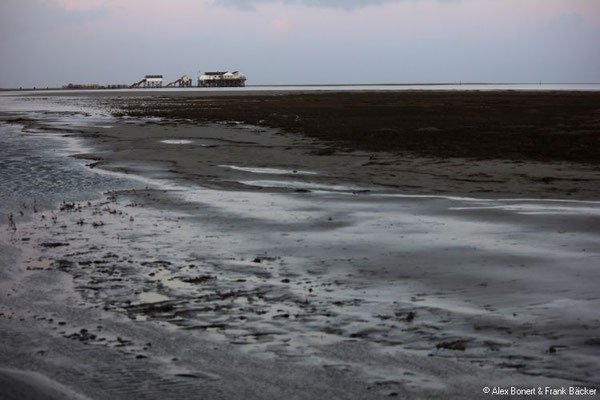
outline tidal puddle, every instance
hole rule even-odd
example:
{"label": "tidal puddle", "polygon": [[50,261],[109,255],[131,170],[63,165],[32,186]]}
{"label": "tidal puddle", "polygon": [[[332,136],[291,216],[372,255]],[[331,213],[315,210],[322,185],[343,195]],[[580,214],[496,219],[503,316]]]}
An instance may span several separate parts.
{"label": "tidal puddle", "polygon": [[288,175],[295,175],[293,174],[302,175],[317,175],[318,173],[310,171],[300,170],[295,170],[275,168],[251,167],[244,167],[229,165],[219,165],[219,167],[248,172],[260,174]]}
{"label": "tidal puddle", "polygon": [[148,303],[157,303],[166,301],[170,300],[170,298],[161,294],[153,292],[145,292],[138,295],[139,302],[143,304]]}
{"label": "tidal puddle", "polygon": [[600,216],[600,208],[586,207],[575,205],[571,206],[567,205],[561,205],[561,206],[546,204],[508,204],[504,205],[471,207],[453,207],[449,209],[462,211],[471,210],[497,210],[510,211],[524,215],[577,215]]}
{"label": "tidal puddle", "polygon": [[279,188],[304,189],[311,190],[309,189],[328,191],[355,191],[368,190],[367,188],[355,185],[331,184],[311,182],[297,181],[271,180],[242,180],[238,182],[250,186],[262,187]]}
{"label": "tidal puddle", "polygon": [[166,140],[162,140],[159,142],[166,144],[181,145],[194,143],[193,142],[192,140],[180,139],[170,139]]}

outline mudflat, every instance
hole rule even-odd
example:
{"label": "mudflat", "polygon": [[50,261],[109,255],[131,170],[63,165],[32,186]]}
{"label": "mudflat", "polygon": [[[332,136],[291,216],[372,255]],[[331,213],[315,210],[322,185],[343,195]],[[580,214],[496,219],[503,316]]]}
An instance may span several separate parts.
{"label": "mudflat", "polygon": [[[13,397],[24,389],[29,397],[50,386],[73,397],[100,399],[179,397],[278,399],[481,398],[484,387],[597,387],[600,362],[598,271],[600,211],[598,164],[591,143],[598,140],[598,93],[463,92],[451,93],[329,93],[211,94],[137,91],[124,93],[16,98],[3,105],[3,149],[29,149],[4,152],[0,178],[10,190],[3,192],[2,220],[11,221],[0,233],[0,324],[4,346],[0,348],[0,362]],[[553,131],[566,149],[563,153],[547,145]],[[18,190],[25,181],[33,181],[27,192]],[[384,130],[381,141],[370,133]],[[528,145],[538,141],[544,152]]]}
{"label": "mudflat", "polygon": [[[109,104],[118,109],[117,114],[138,117],[159,117],[184,124],[219,122],[241,123],[274,128],[318,141],[310,154],[303,152],[304,160],[296,160],[299,165],[335,164],[352,172],[353,179],[405,188],[412,192],[502,195],[569,198],[598,198],[600,151],[600,94],[595,92],[429,91],[359,92],[290,93],[280,92],[259,95],[255,93],[240,95],[230,93],[198,95],[182,92],[176,94],[112,99]],[[275,153],[284,159],[293,155],[294,149]],[[350,158],[327,157],[342,153]]]}
{"label": "mudflat", "polygon": [[139,99],[129,99],[115,104],[131,116],[154,116],[201,121],[242,121],[249,124],[269,126],[327,141],[338,147],[357,150],[396,152],[410,152],[424,156],[445,157],[466,157],[478,160],[499,159],[518,161],[566,161],[596,164],[600,163],[600,139],[597,134],[600,127],[600,93],[594,92],[449,91],[417,91],[361,92],[343,92],[252,94],[244,95],[183,97],[164,95]]}

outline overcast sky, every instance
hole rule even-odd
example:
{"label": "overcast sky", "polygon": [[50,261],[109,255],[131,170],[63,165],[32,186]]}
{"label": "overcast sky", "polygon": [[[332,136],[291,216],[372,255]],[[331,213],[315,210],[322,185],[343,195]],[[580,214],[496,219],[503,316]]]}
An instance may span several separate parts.
{"label": "overcast sky", "polygon": [[600,0],[168,0],[0,0],[0,87],[59,86],[68,83],[132,83],[147,74],[162,74],[168,79],[207,70],[240,70],[248,76],[248,84],[335,83],[475,82],[600,82]]}

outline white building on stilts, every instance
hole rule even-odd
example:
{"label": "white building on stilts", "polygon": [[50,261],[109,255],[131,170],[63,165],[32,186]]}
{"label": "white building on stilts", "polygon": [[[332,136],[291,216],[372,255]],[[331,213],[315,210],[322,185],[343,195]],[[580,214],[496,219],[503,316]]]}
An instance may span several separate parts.
{"label": "white building on stilts", "polygon": [[245,87],[246,77],[238,71],[230,72],[206,72],[198,78],[198,87]]}

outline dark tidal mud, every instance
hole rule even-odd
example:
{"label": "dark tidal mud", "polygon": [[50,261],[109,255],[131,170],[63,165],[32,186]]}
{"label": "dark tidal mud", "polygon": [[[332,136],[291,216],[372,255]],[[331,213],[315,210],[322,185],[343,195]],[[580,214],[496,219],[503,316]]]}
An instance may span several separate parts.
{"label": "dark tidal mud", "polygon": [[280,94],[182,97],[165,95],[155,97],[117,100],[113,104],[129,116],[154,116],[201,121],[242,121],[246,123],[273,127],[329,142],[334,147],[359,150],[395,152],[412,152],[423,156],[442,157],[463,157],[475,159],[499,159],[533,161],[564,161],[596,164],[600,163],[600,94],[595,92],[528,92],[508,91],[488,92],[466,91],[408,91],[404,92],[330,92],[294,94],[288,93]]}

